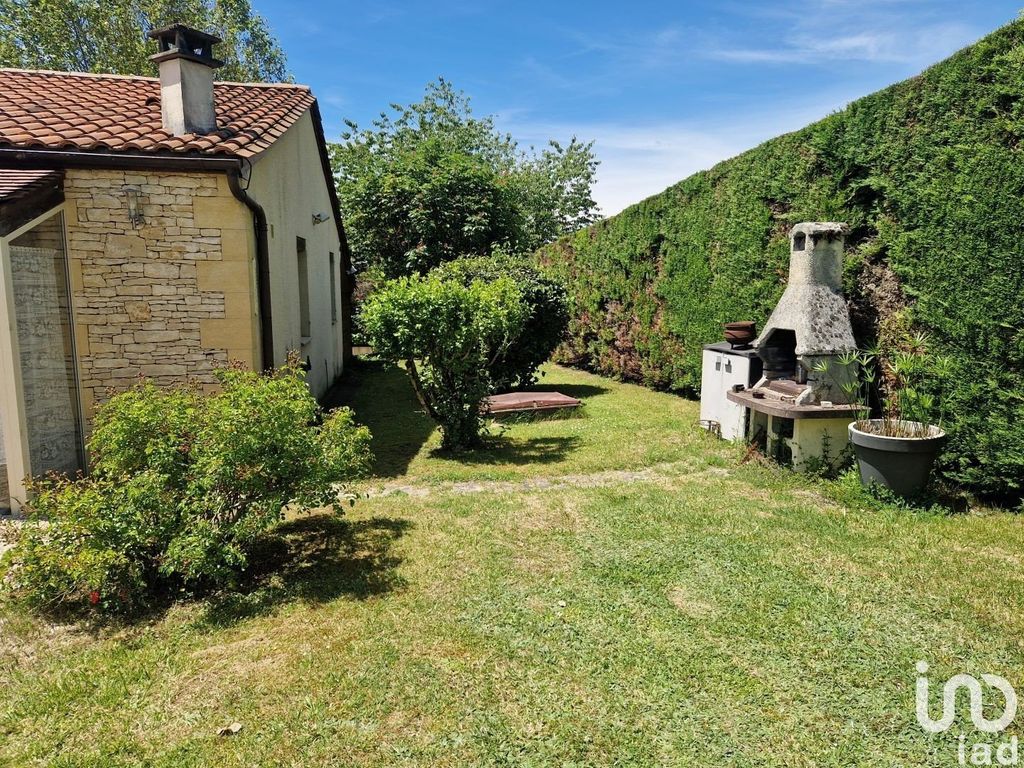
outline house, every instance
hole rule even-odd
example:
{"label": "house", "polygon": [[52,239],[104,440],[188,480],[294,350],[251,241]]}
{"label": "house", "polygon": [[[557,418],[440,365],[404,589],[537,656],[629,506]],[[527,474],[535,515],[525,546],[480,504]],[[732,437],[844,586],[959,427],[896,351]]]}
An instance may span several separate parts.
{"label": "house", "polygon": [[8,322],[0,322],[0,407],[4,471],[0,471],[0,505],[9,497],[15,508],[24,497],[23,477],[53,470],[71,472],[85,468],[84,443],[94,405],[143,376],[163,385],[190,379],[214,387],[213,369],[236,360],[256,370],[281,364],[292,349],[302,357],[313,394],[321,397],[341,372],[350,351],[350,261],[317,103],[309,88],[300,85],[214,83],[216,37],[178,25],[152,33],[159,45],[157,78],[0,69],[0,312]]}

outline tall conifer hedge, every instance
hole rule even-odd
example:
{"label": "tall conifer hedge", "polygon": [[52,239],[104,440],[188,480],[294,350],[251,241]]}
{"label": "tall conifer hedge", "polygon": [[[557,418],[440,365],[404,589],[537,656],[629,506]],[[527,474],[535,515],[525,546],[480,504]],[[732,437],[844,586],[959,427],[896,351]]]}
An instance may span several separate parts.
{"label": "tall conifer hedge", "polygon": [[947,427],[951,437],[941,465],[945,477],[982,493],[1018,499],[1024,487],[1024,41],[1024,20],[1012,23],[916,77],[859,100],[837,114],[701,172],[607,220],[546,247],[538,257],[567,280],[573,309],[570,339],[561,353],[565,361],[660,388],[696,395],[699,387],[701,345],[721,339],[720,322],[751,319],[762,325],[783,290],[788,268],[788,229],[803,220],[839,220],[851,224],[845,263],[846,290],[860,343],[871,344],[894,322],[929,332],[935,352],[952,356],[956,369],[946,396]]}

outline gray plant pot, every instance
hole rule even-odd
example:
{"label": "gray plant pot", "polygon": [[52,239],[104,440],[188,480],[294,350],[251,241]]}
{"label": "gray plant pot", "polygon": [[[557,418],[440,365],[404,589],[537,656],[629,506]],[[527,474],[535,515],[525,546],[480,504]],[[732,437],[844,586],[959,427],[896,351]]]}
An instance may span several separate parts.
{"label": "gray plant pot", "polygon": [[941,428],[933,425],[925,426],[913,421],[905,424],[918,427],[925,437],[894,437],[874,433],[871,428],[881,426],[883,420],[869,420],[851,423],[848,429],[857,460],[861,482],[866,487],[876,484],[883,486],[904,497],[912,496],[922,491],[927,485],[935,459],[945,440],[946,434]]}

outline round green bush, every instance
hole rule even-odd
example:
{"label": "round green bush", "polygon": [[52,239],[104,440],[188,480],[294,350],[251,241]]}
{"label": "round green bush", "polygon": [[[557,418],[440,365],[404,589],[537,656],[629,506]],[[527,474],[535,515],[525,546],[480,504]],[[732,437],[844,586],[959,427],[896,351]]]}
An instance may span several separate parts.
{"label": "round green bush", "polygon": [[19,527],[15,545],[4,557],[4,583],[10,596],[31,605],[44,608],[91,608],[125,613],[183,589],[229,586],[247,566],[250,546],[282,520],[284,507],[303,510],[335,504],[344,498],[342,484],[364,472],[369,464],[369,430],[356,425],[347,408],[322,415],[305,382],[302,371],[294,361],[267,376],[237,368],[219,371],[220,391],[206,395],[194,386],[162,388],[147,381],[111,398],[98,411],[88,445],[92,463],[89,476],[74,478],[52,475],[31,480],[26,523]]}
{"label": "round green bush", "polygon": [[527,258],[499,252],[491,256],[462,258],[439,267],[434,272],[443,279],[457,280],[467,286],[474,281],[492,282],[500,278],[509,278],[515,283],[529,311],[529,317],[516,337],[501,346],[491,350],[488,356],[492,389],[497,393],[534,384],[538,367],[550,358],[555,349],[565,340],[569,319],[566,291],[562,283],[545,274]]}
{"label": "round green bush", "polygon": [[425,277],[414,276],[385,282],[365,302],[362,312],[363,325],[378,357],[404,365],[419,399],[428,415],[440,425],[443,449],[462,450],[480,445],[483,423],[481,403],[492,389],[489,362],[493,355],[499,355],[520,335],[529,315],[529,310],[515,282],[506,276],[490,281],[474,280],[468,284],[432,273]]}

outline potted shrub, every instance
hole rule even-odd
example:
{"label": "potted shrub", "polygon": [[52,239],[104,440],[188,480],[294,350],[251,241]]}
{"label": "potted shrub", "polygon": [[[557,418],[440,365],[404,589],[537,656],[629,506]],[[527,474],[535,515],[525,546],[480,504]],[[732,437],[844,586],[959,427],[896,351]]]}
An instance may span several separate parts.
{"label": "potted shrub", "polygon": [[[943,428],[941,393],[937,386],[949,375],[950,361],[946,358],[927,355],[927,336],[921,333],[905,338],[898,351],[884,356],[875,350],[854,353],[841,362],[860,372],[844,387],[852,402],[862,404],[862,413],[848,428],[862,484],[866,487],[880,485],[903,497],[918,495],[927,486],[935,460],[945,441],[946,434]],[[871,402],[877,404],[881,417],[871,418]],[[938,424],[929,421],[937,412]]]}

